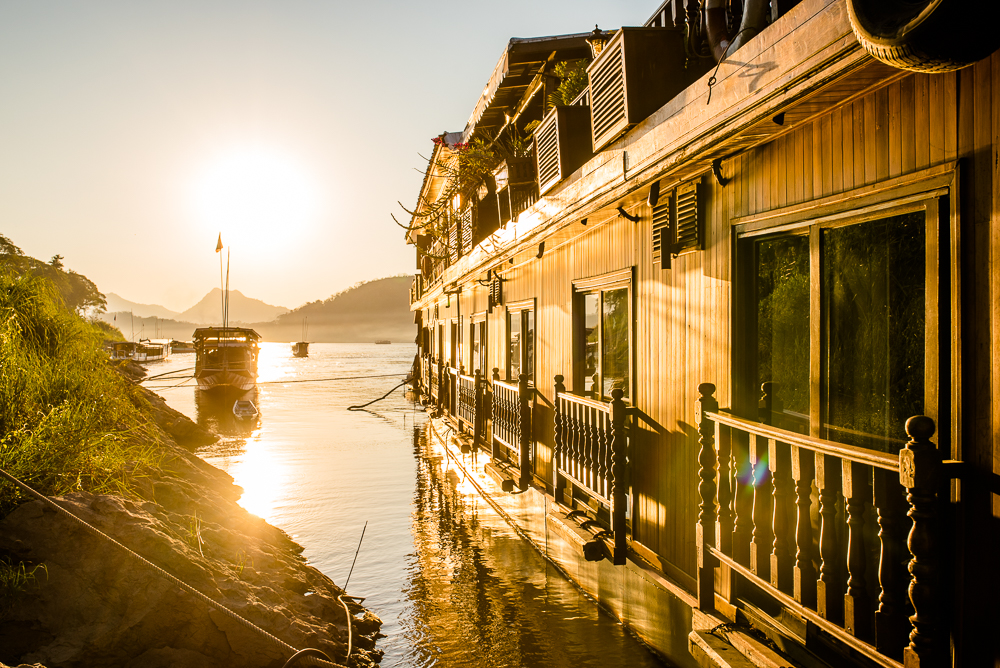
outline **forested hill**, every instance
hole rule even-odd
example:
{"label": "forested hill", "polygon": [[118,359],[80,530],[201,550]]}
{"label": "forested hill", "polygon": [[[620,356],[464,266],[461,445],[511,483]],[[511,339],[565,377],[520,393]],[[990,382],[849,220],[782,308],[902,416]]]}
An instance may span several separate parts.
{"label": "forested hill", "polygon": [[53,256],[49,262],[44,262],[27,255],[8,238],[0,233],[0,270],[15,275],[32,274],[38,276],[51,283],[59,293],[66,306],[81,315],[92,309],[103,309],[106,304],[105,296],[98,290],[95,284],[86,277],[70,269],[65,269],[60,255]]}
{"label": "forested hill", "polygon": [[360,283],[325,300],[311,302],[280,316],[273,323],[255,323],[254,328],[268,340],[302,340],[304,324],[306,340],[318,342],[371,342],[384,338],[395,343],[411,342],[415,335],[412,315],[409,310],[409,293],[412,280],[411,276],[397,276]]}

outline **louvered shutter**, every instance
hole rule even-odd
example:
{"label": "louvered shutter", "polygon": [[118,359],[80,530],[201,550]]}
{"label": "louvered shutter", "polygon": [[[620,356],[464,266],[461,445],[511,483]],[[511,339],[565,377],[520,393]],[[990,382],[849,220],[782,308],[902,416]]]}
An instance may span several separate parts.
{"label": "louvered shutter", "polygon": [[471,251],[473,235],[473,207],[468,207],[462,212],[460,224],[461,224],[461,255],[466,255]]}
{"label": "louvered shutter", "polygon": [[653,209],[652,236],[652,260],[655,266],[658,262],[662,269],[670,268],[670,258],[672,242],[671,211],[672,195],[662,197]]}
{"label": "louvered shutter", "polygon": [[697,182],[677,187],[675,196],[676,206],[676,222],[673,253],[677,255],[688,252],[702,249],[702,240],[699,210],[698,186]]}
{"label": "louvered shutter", "polygon": [[539,190],[544,193],[548,188],[562,179],[559,155],[558,134],[558,115],[554,108],[535,132],[537,163]]}
{"label": "louvered shutter", "polygon": [[601,148],[618,134],[628,124],[625,95],[625,78],[623,52],[624,41],[618,38],[602,54],[589,73],[590,85],[593,142],[595,149]]}

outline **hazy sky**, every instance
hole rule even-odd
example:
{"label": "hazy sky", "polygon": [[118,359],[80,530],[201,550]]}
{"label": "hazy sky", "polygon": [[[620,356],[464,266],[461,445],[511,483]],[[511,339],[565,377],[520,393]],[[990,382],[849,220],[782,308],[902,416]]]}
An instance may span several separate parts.
{"label": "hazy sky", "polygon": [[300,1],[86,1],[0,0],[0,231],[30,255],[44,259],[60,253],[67,267],[91,277],[102,291],[183,311],[219,284],[218,233],[232,252],[231,286],[268,303],[290,307],[326,297],[359,281],[413,271],[414,257],[389,215],[405,220],[396,201],[412,206],[421,181],[422,155],[429,155],[433,135],[462,130],[508,39],[642,24],[659,2],[596,0],[477,2]]}

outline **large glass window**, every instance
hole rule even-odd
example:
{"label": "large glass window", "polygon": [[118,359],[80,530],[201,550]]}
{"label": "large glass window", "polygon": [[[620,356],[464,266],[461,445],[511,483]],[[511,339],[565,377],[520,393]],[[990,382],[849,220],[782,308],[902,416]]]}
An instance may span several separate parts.
{"label": "large glass window", "polygon": [[477,370],[484,374],[486,369],[485,354],[485,345],[486,323],[483,321],[470,324],[471,357],[469,373],[474,374]]}
{"label": "large glass window", "polygon": [[584,396],[600,400],[610,400],[612,389],[621,388],[626,399],[630,397],[630,373],[631,363],[630,340],[630,300],[628,287],[618,287],[586,293],[579,295],[582,332],[578,363],[582,373],[582,388]]}
{"label": "large glass window", "polygon": [[927,211],[936,205],[936,200],[922,209],[855,222],[811,225],[791,235],[759,239],[754,242],[757,389],[763,387],[761,416],[775,426],[872,449],[895,453],[904,442],[903,424],[910,416],[924,413],[927,333],[927,256],[928,238]]}

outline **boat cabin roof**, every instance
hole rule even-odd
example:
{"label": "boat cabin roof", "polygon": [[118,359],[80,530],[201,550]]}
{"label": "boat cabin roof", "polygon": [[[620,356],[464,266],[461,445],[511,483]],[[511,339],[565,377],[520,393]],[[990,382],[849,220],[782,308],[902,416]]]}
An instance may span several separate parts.
{"label": "boat cabin roof", "polygon": [[194,342],[197,343],[212,339],[221,340],[221,339],[238,340],[257,342],[262,338],[255,330],[248,328],[224,327],[208,327],[196,329],[193,335]]}

